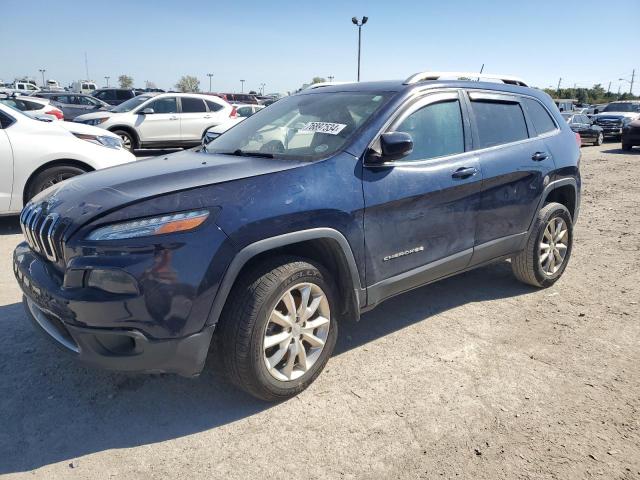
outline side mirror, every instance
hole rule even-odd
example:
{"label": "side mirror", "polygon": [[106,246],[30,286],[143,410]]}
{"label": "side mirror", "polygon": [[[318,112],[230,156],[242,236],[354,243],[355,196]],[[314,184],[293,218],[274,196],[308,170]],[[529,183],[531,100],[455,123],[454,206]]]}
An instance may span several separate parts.
{"label": "side mirror", "polygon": [[368,157],[369,163],[383,163],[387,161],[399,160],[410,154],[413,150],[413,141],[410,134],[403,132],[388,132],[382,134],[379,139],[381,153],[371,151]]}
{"label": "side mirror", "polygon": [[202,139],[201,143],[203,147],[205,147],[221,134],[213,132],[209,130],[206,130],[202,138]]}
{"label": "side mirror", "polygon": [[144,115],[154,114],[155,112],[153,108],[148,107],[139,112],[137,113]]}

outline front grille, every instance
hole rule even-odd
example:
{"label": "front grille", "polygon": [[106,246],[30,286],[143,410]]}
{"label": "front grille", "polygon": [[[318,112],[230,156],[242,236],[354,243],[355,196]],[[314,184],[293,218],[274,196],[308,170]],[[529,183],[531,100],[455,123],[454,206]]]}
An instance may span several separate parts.
{"label": "front grille", "polygon": [[62,226],[59,215],[55,213],[51,213],[47,214],[45,208],[41,205],[29,204],[23,210],[20,216],[20,224],[26,240],[32,250],[46,257],[49,261],[56,262],[59,260],[61,252],[57,245],[57,240]]}
{"label": "front grille", "polygon": [[600,125],[613,126],[621,126],[622,124],[622,120],[618,119],[608,119],[604,118],[606,119],[598,119],[596,120],[596,124]]}

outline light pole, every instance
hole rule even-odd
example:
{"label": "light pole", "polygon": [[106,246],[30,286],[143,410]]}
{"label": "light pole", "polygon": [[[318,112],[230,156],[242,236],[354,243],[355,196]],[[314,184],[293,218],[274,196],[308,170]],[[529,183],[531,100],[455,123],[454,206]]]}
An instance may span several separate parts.
{"label": "light pole", "polygon": [[623,81],[630,84],[630,88],[629,93],[632,94],[633,94],[633,86],[635,78],[635,68],[633,71],[631,80],[628,80],[624,78],[619,78],[619,81]]}
{"label": "light pole", "polygon": [[330,75],[328,76],[329,82],[333,82],[333,79],[336,78],[332,75]]}
{"label": "light pole", "polygon": [[261,88],[261,95],[264,95],[264,88],[266,84],[264,83],[262,83],[260,84]]}
{"label": "light pole", "polygon": [[39,71],[42,75],[42,84],[43,88],[47,87],[45,85],[44,73],[46,72],[46,69],[39,69]]}
{"label": "light pole", "polygon": [[109,85],[109,82],[110,76],[104,76],[104,77],[106,81],[106,86],[108,89]]}
{"label": "light pole", "polygon": [[361,49],[361,29],[363,25],[367,23],[369,17],[363,16],[361,20],[356,17],[352,17],[352,23],[358,27],[358,50],[357,81],[360,82],[360,71]]}
{"label": "light pole", "polygon": [[213,73],[207,73],[207,75],[209,78],[209,93],[213,92],[212,91],[212,81]]}
{"label": "light pole", "polygon": [[243,93],[244,89],[244,84],[245,80],[243,79],[240,80],[241,84],[241,93]]}

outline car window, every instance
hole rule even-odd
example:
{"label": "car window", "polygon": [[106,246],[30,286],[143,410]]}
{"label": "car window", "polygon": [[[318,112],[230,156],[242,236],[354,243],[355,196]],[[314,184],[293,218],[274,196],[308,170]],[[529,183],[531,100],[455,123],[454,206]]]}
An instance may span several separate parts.
{"label": "car window", "polygon": [[556,125],[547,110],[536,100],[528,98],[523,98],[522,102],[533,125],[538,135],[539,135],[556,130]]}
{"label": "car window", "polygon": [[[338,151],[377,110],[385,103],[389,96],[386,92],[340,92],[324,93],[320,92],[306,95],[293,95],[274,104],[259,115],[254,115],[241,122],[209,143],[206,148],[208,152],[227,154],[250,154],[272,156],[278,158],[308,161],[328,156]],[[371,112],[369,116],[353,115],[356,111],[360,112],[367,111]]]}
{"label": "car window", "polygon": [[413,152],[402,160],[420,160],[439,157],[464,152],[464,134],[460,104],[458,100],[452,100],[427,105],[414,112],[404,119],[394,130],[407,133],[412,137],[414,144]]}
{"label": "car window", "polygon": [[116,91],[115,92],[115,96],[117,100],[127,100],[133,97],[134,95],[132,91],[126,90],[118,90]]}
{"label": "car window", "polygon": [[43,105],[39,103],[33,102],[31,101],[21,100],[24,105],[24,110],[29,111],[42,109]]}
{"label": "car window", "polygon": [[156,114],[166,114],[177,113],[177,104],[176,97],[168,97],[164,98],[158,99],[149,104],[144,108],[152,108]]}
{"label": "car window", "polygon": [[191,97],[182,97],[181,99],[182,109],[182,113],[196,113],[207,112],[206,107],[204,102],[202,99]]}
{"label": "car window", "polygon": [[582,119],[583,123],[587,124],[591,124],[591,121],[588,116],[584,115],[582,115]]}
{"label": "car window", "polygon": [[517,141],[528,138],[528,132],[523,112],[518,102],[504,102],[479,99],[471,101],[471,105],[475,118],[479,140],[479,144],[477,148],[485,148]]}
{"label": "car window", "polygon": [[0,111],[0,128],[4,129],[9,127],[14,121],[11,117],[4,113],[4,112]]}
{"label": "car window", "polygon": [[241,117],[248,117],[252,115],[253,113],[253,111],[251,107],[241,107],[237,109],[237,115]]}
{"label": "car window", "polygon": [[206,103],[210,111],[215,112],[219,111],[219,110],[223,109],[223,106],[213,101],[207,100],[206,99]]}

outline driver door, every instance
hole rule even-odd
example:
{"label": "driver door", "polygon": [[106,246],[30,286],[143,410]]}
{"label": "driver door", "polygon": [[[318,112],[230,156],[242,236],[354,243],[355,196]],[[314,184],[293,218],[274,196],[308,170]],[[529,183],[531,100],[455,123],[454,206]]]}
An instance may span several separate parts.
{"label": "driver door", "polygon": [[367,250],[367,284],[371,303],[465,268],[471,259],[475,239],[476,217],[480,206],[482,175],[478,159],[471,150],[470,130],[458,91],[429,94],[411,104],[395,119],[387,130],[409,133],[415,145],[411,154],[399,160],[377,164],[363,165],[363,187],[365,204],[364,225]]}
{"label": "driver door", "polygon": [[[135,125],[142,143],[154,142],[161,143],[180,143],[181,139],[181,132],[180,117],[178,111],[178,103],[176,97],[163,97],[146,104],[136,112],[137,116]],[[142,114],[140,110],[152,108],[155,112],[148,114]]]}

